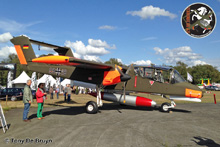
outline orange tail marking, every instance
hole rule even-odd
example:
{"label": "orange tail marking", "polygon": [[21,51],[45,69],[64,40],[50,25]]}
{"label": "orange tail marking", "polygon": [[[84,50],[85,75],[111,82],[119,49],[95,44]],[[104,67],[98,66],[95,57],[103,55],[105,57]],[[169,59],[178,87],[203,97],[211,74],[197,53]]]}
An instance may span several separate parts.
{"label": "orange tail marking", "polygon": [[25,64],[26,66],[27,62],[24,55],[20,45],[15,45],[15,47],[19,60],[21,64]]}

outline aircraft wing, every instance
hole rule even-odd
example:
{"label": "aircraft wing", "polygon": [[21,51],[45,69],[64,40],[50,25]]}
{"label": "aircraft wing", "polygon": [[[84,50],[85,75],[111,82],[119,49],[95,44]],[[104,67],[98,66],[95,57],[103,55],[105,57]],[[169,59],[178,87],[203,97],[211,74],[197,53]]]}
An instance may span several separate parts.
{"label": "aircraft wing", "polygon": [[96,62],[92,61],[85,60],[81,59],[74,58],[70,58],[69,62],[75,64],[79,64],[74,66],[80,67],[87,68],[104,69],[109,69],[114,68],[114,66],[106,64]]}

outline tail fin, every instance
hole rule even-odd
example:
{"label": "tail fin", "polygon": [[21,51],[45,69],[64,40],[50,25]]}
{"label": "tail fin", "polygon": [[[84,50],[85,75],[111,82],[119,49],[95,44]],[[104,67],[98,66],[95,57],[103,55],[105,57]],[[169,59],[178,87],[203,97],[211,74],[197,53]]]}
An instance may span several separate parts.
{"label": "tail fin", "polygon": [[30,63],[32,60],[32,59],[36,58],[35,54],[30,41],[28,37],[22,36],[18,36],[20,37],[15,37],[11,39],[11,41],[14,45],[19,59],[20,60],[20,64],[25,65],[27,65],[29,61]]}

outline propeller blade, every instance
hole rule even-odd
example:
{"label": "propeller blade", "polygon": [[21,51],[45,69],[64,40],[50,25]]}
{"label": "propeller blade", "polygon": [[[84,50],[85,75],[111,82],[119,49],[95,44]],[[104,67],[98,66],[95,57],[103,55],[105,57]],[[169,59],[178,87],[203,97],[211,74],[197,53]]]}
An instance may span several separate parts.
{"label": "propeller blade", "polygon": [[131,68],[131,66],[134,64],[131,64],[125,74],[128,74]]}
{"label": "propeller blade", "polygon": [[120,78],[122,82],[127,81],[131,79],[131,76],[127,74],[125,74],[117,67],[116,67],[120,74],[121,74]]}

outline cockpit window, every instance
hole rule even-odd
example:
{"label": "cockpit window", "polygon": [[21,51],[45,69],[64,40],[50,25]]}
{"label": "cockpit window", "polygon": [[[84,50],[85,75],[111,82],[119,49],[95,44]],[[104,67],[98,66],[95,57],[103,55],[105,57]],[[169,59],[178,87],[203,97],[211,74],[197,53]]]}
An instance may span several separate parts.
{"label": "cockpit window", "polygon": [[141,77],[150,79],[158,82],[165,83],[175,84],[176,83],[185,82],[185,80],[175,69],[171,68],[160,68],[144,67],[135,67],[134,69],[136,77],[137,76],[141,76]]}
{"label": "cockpit window", "polygon": [[135,67],[134,72],[135,70],[135,75],[138,76],[149,78],[151,78],[149,79],[153,78],[153,75],[154,69],[145,67]]}
{"label": "cockpit window", "polygon": [[179,71],[174,70],[173,74],[171,74],[171,78],[172,78],[171,82],[172,84],[177,83],[185,82],[185,79],[177,72]]}

